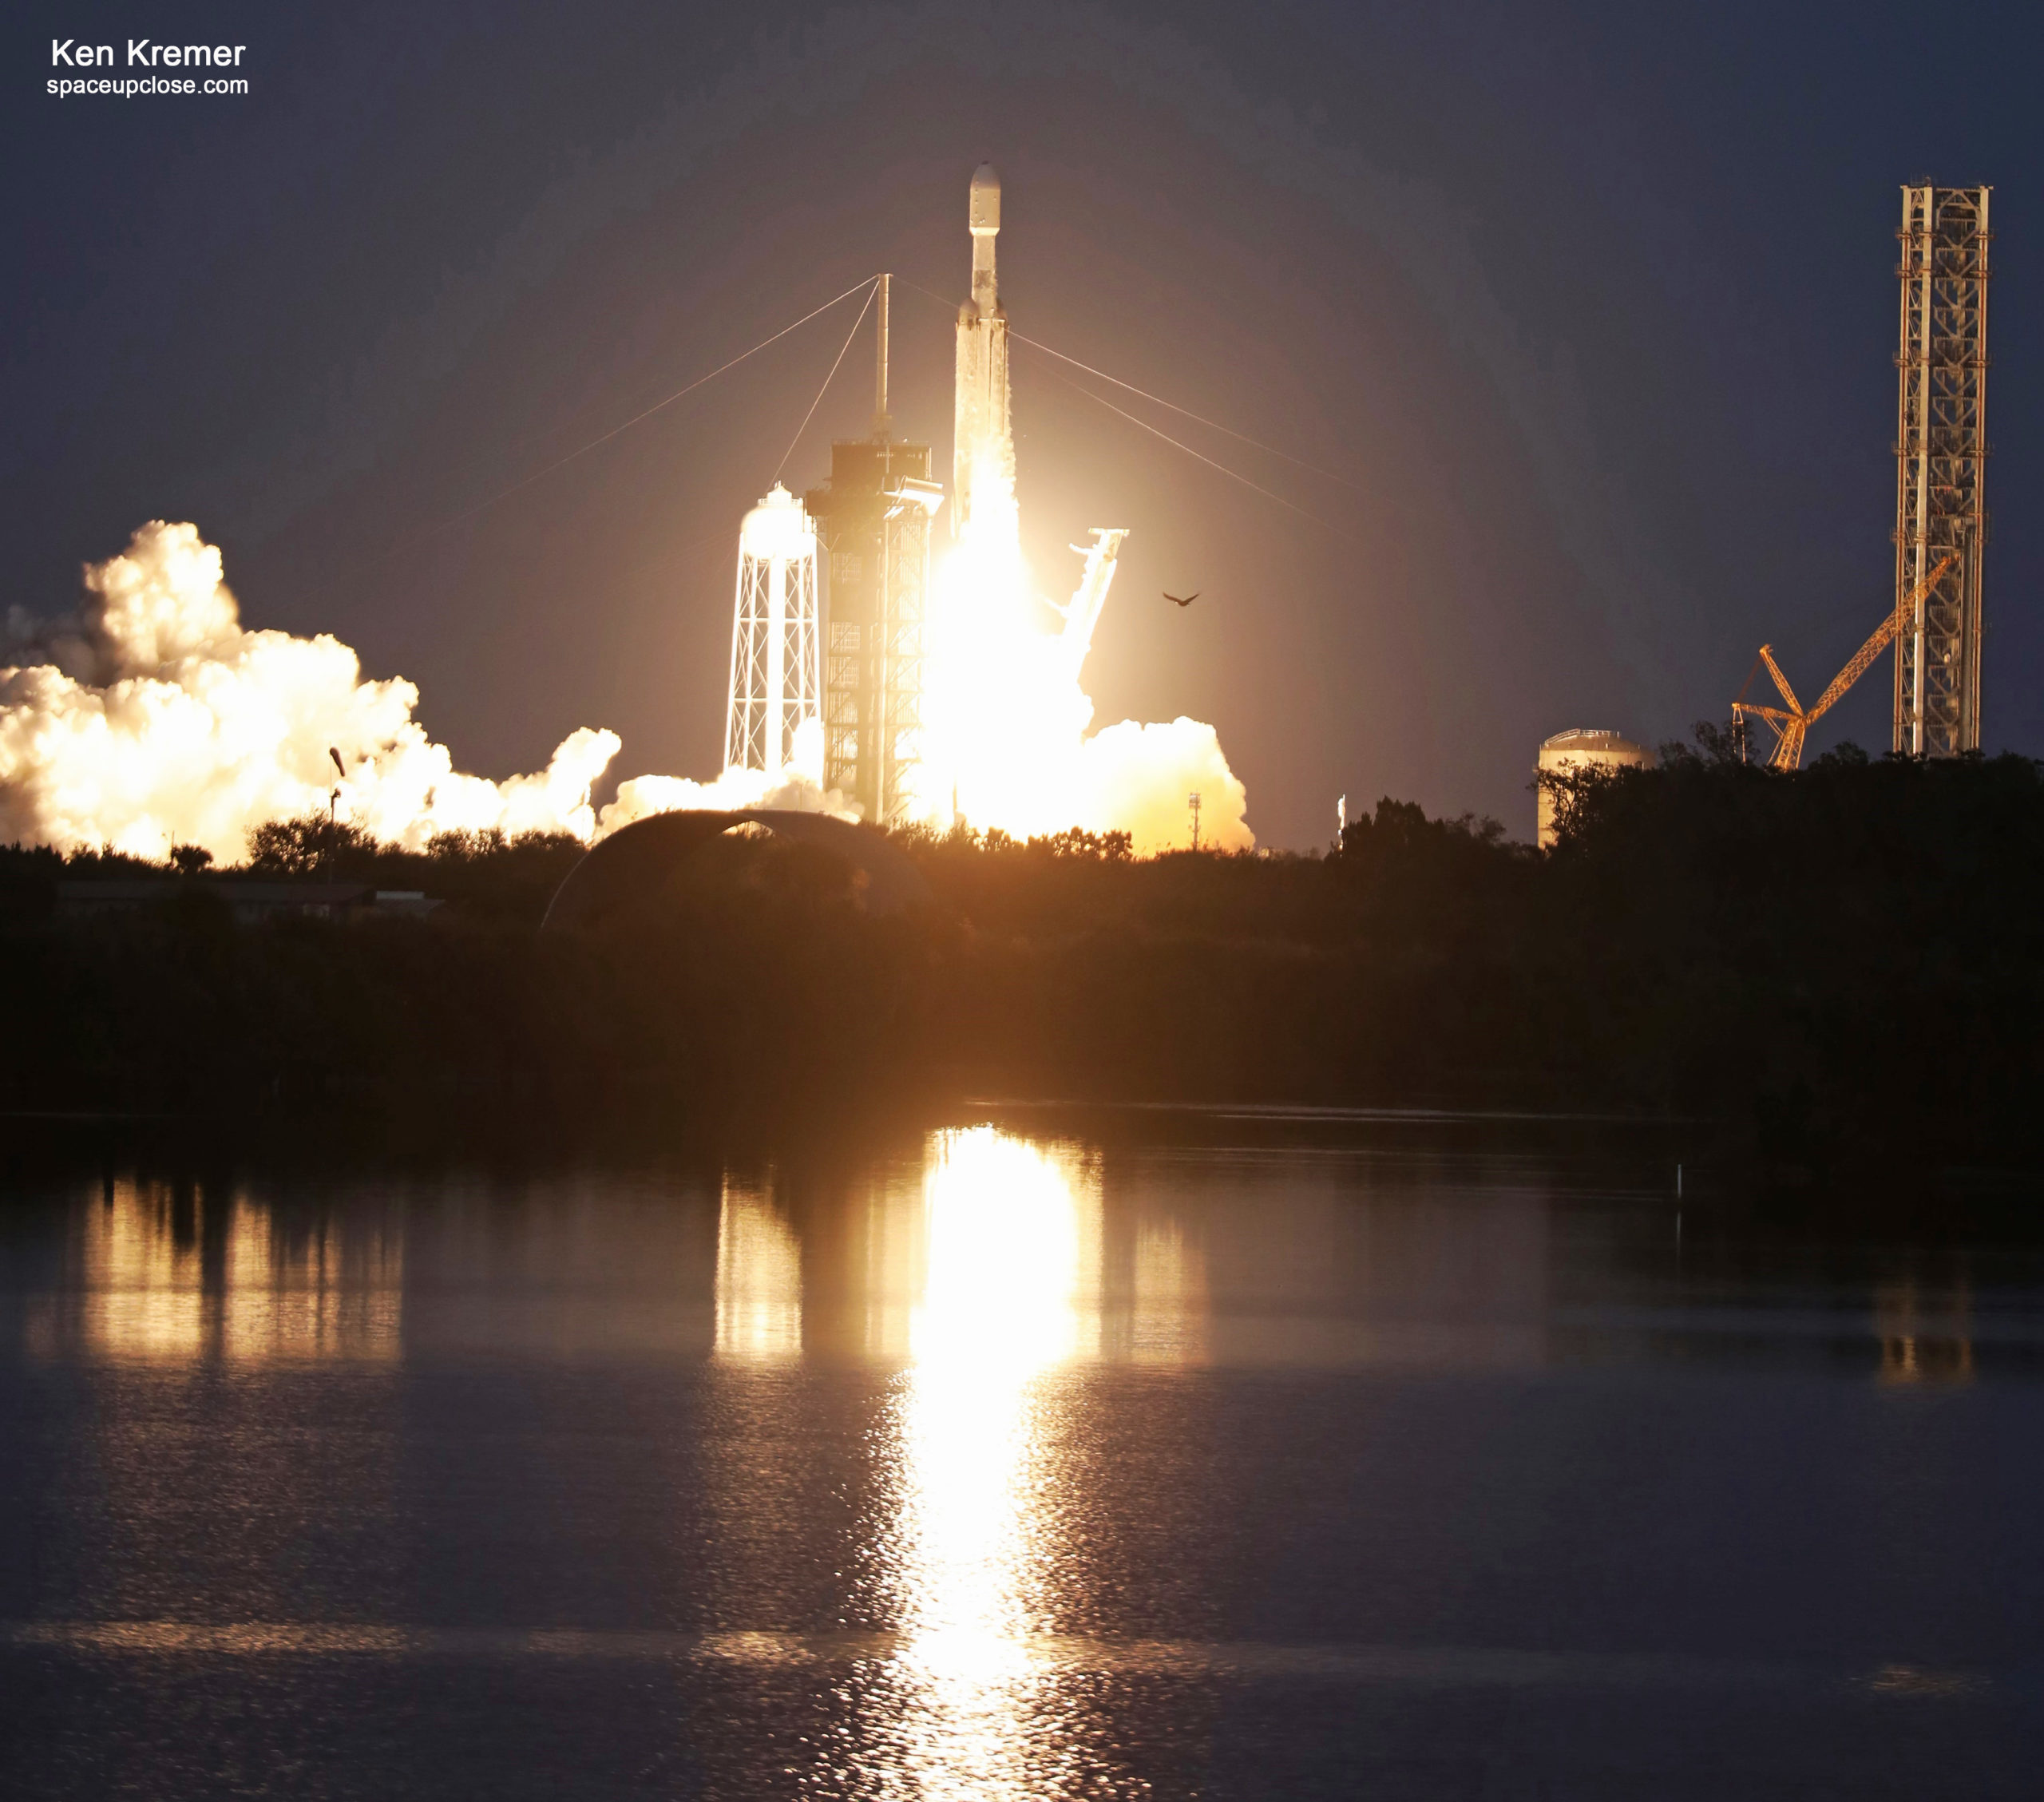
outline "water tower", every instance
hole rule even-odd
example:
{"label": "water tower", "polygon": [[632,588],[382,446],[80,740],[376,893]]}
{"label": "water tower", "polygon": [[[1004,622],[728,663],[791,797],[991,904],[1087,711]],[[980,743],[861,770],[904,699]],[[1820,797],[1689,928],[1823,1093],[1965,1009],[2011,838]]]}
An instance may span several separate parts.
{"label": "water tower", "polygon": [[[1564,776],[1588,769],[1609,770],[1652,766],[1654,755],[1649,749],[1609,730],[1577,728],[1552,735],[1543,742],[1538,754],[1535,777]],[[1542,850],[1551,848],[1559,838],[1555,794],[1544,782],[1538,787],[1536,813],[1536,844]]]}

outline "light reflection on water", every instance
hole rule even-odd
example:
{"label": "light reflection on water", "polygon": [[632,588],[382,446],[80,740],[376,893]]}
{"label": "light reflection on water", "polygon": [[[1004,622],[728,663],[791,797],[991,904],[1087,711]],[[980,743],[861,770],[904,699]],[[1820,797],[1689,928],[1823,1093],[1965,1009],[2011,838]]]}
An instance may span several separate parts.
{"label": "light reflection on water", "polygon": [[25,1332],[30,1353],[178,1364],[211,1359],[237,1364],[334,1358],[387,1362],[399,1356],[403,1256],[402,1234],[380,1221],[343,1215],[294,1226],[281,1221],[272,1209],[239,1190],[210,1200],[171,1185],[124,1178],[109,1180],[98,1205],[73,1210],[66,1254],[77,1277],[61,1291],[32,1298]]}
{"label": "light reflection on water", "polygon": [[[1556,1495],[1625,1496],[1633,1433],[1658,1461],[1689,1455],[1646,1422],[1605,1436],[1559,1415],[1567,1458],[1506,1408],[1622,1406],[1635,1384],[1558,1384],[1572,1361],[1628,1368],[1713,1443],[1682,1367],[1829,1371],[1878,1412],[1852,1447],[1915,1470],[1935,1404],[1994,1400],[1989,1376],[2044,1352],[2036,1302],[1928,1265],[1793,1287],[1689,1272],[1650,1198],[1573,1215],[1551,1175],[1289,1151],[1116,1152],[983,1126],[932,1135],[915,1156],[843,1169],[455,1181],[297,1197],[121,1178],[44,1213],[42,1237],[0,1239],[0,1304],[35,1363],[97,1364],[90,1384],[149,1404],[81,1412],[61,1511],[89,1548],[76,1599],[20,1642],[302,1656],[617,1659],[687,1671],[756,1670],[766,1690],[811,1679],[832,1697],[786,1777],[807,1795],[928,1798],[1145,1794],[1130,1753],[1131,1673],[1265,1670],[1349,1683],[1379,1669],[1497,1685],[1618,1681],[1622,1664],[1527,1665],[1550,1612],[1460,1626],[1468,1644],[1436,1645],[1434,1616],[1396,1612],[1424,1579],[1456,1609],[1495,1509],[1513,1549],[1576,1517]],[[348,1566],[325,1590],[299,1582],[304,1521],[324,1519],[331,1546],[360,1544],[381,1590]],[[1270,1575],[1315,1534],[1367,1573],[1326,1630],[1314,1609],[1341,1560]],[[1251,1595],[1301,1591],[1281,1633],[1212,1602],[1234,1582]],[[1914,1696],[1956,1680],[1896,1654],[1874,1686]],[[137,1364],[178,1373],[232,1366],[236,1383],[156,1382]],[[350,1463],[318,1448],[358,1416],[367,1432]],[[1555,1553],[1559,1613],[1577,1603],[1575,1553]],[[1295,1452],[1337,1487],[1320,1494],[1281,1474]],[[248,1522],[275,1519],[266,1562],[247,1552]],[[413,1537],[429,1552],[402,1578],[384,1564]],[[1488,1582],[1503,1587],[1523,1560],[1493,1549]],[[1699,1452],[1689,1474],[1708,1488],[1725,1467]],[[216,1508],[215,1468],[238,1484],[232,1507]],[[1266,1406],[1300,1412],[1266,1436]]]}
{"label": "light reflection on water", "polygon": [[1087,1349],[1081,1341],[1097,1333],[1100,1207],[1097,1178],[1075,1158],[984,1129],[943,1135],[929,1162],[922,1194],[929,1248],[921,1296],[911,1317],[912,1365],[898,1388],[891,1432],[901,1499],[885,1562],[905,1638],[898,1660],[917,1730],[908,1741],[901,1793],[937,1796],[1026,1792],[1036,1749],[1069,1749],[1066,1736],[1028,1731],[1028,1717],[1042,1701],[1025,1647],[1028,1636],[1049,1630],[1044,1605],[1056,1582],[1044,1500],[1052,1492],[1060,1416],[1042,1375]]}
{"label": "light reflection on water", "polygon": [[[870,1523],[868,1563],[880,1594],[869,1599],[895,1634],[885,1673],[862,1700],[863,1784],[875,1795],[938,1797],[1052,1794],[1081,1737],[1057,1718],[1057,1684],[1031,1648],[1049,1631],[1058,1579],[1052,1531],[1060,1437],[1069,1424],[1050,1377],[1061,1367],[1103,1352],[1103,1216],[1098,1162],[1067,1147],[1040,1145],[988,1127],[934,1135],[919,1175],[905,1172],[867,1188],[833,1251],[842,1266],[820,1285],[843,1298],[837,1310],[816,1296],[818,1351],[845,1350],[846,1326],[864,1357],[902,1364],[875,1448],[888,1518]],[[800,1352],[805,1301],[801,1247],[766,1190],[727,1180],[722,1197],[716,1301],[718,1357],[770,1364]],[[1178,1233],[1153,1227],[1137,1235],[1112,1331],[1123,1355],[1152,1360],[1194,1356],[1200,1335],[1185,1323],[1197,1300],[1198,1263]],[[1091,1769],[1094,1793],[1114,1793],[1111,1774]],[[843,1772],[819,1771],[818,1793],[832,1793]]]}
{"label": "light reflection on water", "polygon": [[1883,1384],[1967,1383],[1975,1374],[1975,1337],[2034,1338],[1999,1301],[1983,1317],[1964,1274],[1901,1265],[1865,1282],[1745,1285],[1682,1272],[1679,1246],[1614,1267],[1609,1230],[1559,1238],[1554,1196],[1541,1180],[1454,1180],[1428,1169],[1381,1171],[1287,1153],[1124,1158],[1108,1186],[1098,1150],[983,1127],[930,1135],[921,1155],[824,1182],[731,1171],[710,1199],[669,1176],[372,1186],[285,1203],[247,1187],[111,1177],[64,1206],[56,1268],[19,1291],[23,1348],[33,1356],[179,1364],[392,1361],[472,1354],[710,1360],[733,1368],[820,1360],[957,1369],[961,1381],[996,1388],[1007,1372],[1080,1362],[1175,1369],[1392,1366],[1468,1371],[1532,1370],[1585,1356],[1631,1360],[1716,1341],[1868,1347]]}
{"label": "light reflection on water", "polygon": [[799,1358],[802,1349],[801,1250],[794,1230],[759,1190],[726,1176],[719,1208],[715,1281],[715,1356],[720,1360],[739,1363],[776,1361]]}
{"label": "light reflection on water", "polygon": [[1935,1300],[1924,1295],[1917,1281],[1907,1277],[1878,1285],[1874,1293],[1875,1329],[1881,1341],[1880,1381],[1885,1384],[1971,1383],[1975,1374],[1971,1285],[1961,1281]]}

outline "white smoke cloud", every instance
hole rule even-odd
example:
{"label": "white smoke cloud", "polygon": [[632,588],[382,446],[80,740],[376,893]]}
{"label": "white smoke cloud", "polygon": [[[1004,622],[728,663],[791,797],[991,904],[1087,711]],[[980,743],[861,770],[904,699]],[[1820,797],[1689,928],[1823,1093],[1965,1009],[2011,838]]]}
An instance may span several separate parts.
{"label": "white smoke cloud", "polygon": [[[591,842],[648,815],[680,809],[786,808],[857,818],[857,810],[820,786],[821,729],[786,770],[727,770],[711,782],[651,774],[625,780],[598,816],[589,795],[621,746],[615,732],[582,727],[561,742],[544,770],[498,782],[455,770],[451,754],[414,718],[418,690],[403,678],[365,681],[356,652],[332,636],[244,629],[220,555],[193,525],[157,521],[139,529],[125,552],[85,570],[85,593],[72,616],[40,623],[14,612],[0,640],[0,841],[163,857],[175,843],[202,846],[222,865],[240,861],[254,826],[325,810],[337,786],[339,814],[383,842],[419,849],[438,832],[461,830],[565,831]],[[1186,844],[1188,792],[1202,793],[1203,843],[1246,848],[1246,798],[1210,727],[1182,717],[1167,724],[1126,722],[1083,738],[1091,711],[1072,667],[1056,661],[1053,641],[1031,634],[999,643],[1009,683],[970,690],[984,743],[999,748],[998,762],[966,782],[969,816],[1024,834],[1079,827],[1131,832],[1138,855]],[[1010,721],[996,703],[1005,691],[1020,711]],[[339,751],[347,774],[336,777],[328,748]],[[970,805],[983,782],[987,806]]]}
{"label": "white smoke cloud", "polygon": [[1187,847],[1190,841],[1190,794],[1200,794],[1200,844],[1222,850],[1248,850],[1255,844],[1246,820],[1246,786],[1230,770],[1214,726],[1181,715],[1170,723],[1123,721],[1083,741],[1079,761],[1079,824],[1090,830],[1129,830],[1135,855]]}
{"label": "white smoke cloud", "polygon": [[727,811],[771,809],[824,813],[850,822],[858,819],[858,810],[846,803],[838,790],[825,791],[811,775],[786,770],[778,773],[731,766],[710,783],[663,775],[645,775],[620,782],[616,800],[602,809],[596,836],[603,837],[641,818],[669,811],[690,810]]}
{"label": "white smoke cloud", "polygon": [[[85,570],[85,596],[72,616],[40,624],[14,611],[0,645],[0,840],[160,857],[176,842],[203,846],[221,863],[240,861],[253,826],[324,809],[338,785],[340,814],[384,841],[414,847],[448,830],[564,830],[588,839],[597,830],[588,794],[620,747],[616,733],[583,727],[561,741],[545,770],[498,783],[455,770],[451,755],[413,718],[418,691],[403,679],[365,682],[356,652],[333,637],[245,630],[223,576],[220,553],[191,525],[155,521],[140,529],[125,552]],[[337,779],[328,748],[339,751],[347,773]]]}

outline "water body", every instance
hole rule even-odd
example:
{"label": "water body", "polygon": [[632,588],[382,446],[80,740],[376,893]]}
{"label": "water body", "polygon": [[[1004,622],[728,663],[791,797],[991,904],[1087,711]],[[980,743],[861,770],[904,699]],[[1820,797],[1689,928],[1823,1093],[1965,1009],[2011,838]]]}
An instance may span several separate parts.
{"label": "water body", "polygon": [[414,1178],[190,1175],[133,1161],[15,1182],[0,1210],[0,1784],[15,1796],[1978,1798],[2035,1795],[2044,1738],[2044,1273],[2033,1250],[1859,1246],[1678,1219],[1670,1170],[1402,1123],[1144,1119],[1132,1127],[1017,1114],[842,1156]]}

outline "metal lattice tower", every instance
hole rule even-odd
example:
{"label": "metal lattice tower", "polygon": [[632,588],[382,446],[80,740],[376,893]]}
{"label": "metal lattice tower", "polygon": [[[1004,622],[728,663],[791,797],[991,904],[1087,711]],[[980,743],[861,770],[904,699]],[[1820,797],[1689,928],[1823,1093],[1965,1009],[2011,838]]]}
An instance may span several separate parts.
{"label": "metal lattice tower", "polygon": [[1914,755],[1950,756],[1979,748],[1982,617],[1981,553],[1984,544],[1985,402],[1990,230],[1988,188],[1940,188],[1927,184],[1903,188],[1899,263],[1900,320],[1895,589],[1898,607],[1948,553],[1952,562],[1919,599],[1895,644],[1892,749]]}
{"label": "metal lattice tower", "polygon": [[905,477],[885,489],[886,508],[881,528],[880,627],[884,662],[878,691],[881,704],[878,723],[880,758],[878,819],[891,825],[905,818],[915,798],[915,774],[922,758],[922,706],[929,595],[930,527],[943,495],[936,483]]}
{"label": "metal lattice tower", "polygon": [[778,483],[746,517],[741,533],[725,743],[724,766],[777,773],[792,767],[815,778],[818,753],[812,723],[819,719],[820,644],[815,532],[800,502]]}
{"label": "metal lattice tower", "polygon": [[873,434],[868,439],[833,442],[830,481],[804,497],[829,553],[828,646],[825,664],[823,786],[858,803],[866,820],[889,825],[909,817],[916,800],[916,772],[921,757],[931,522],[943,499],[942,486],[930,479],[930,448],[893,440],[888,406],[888,277],[881,277]]}

